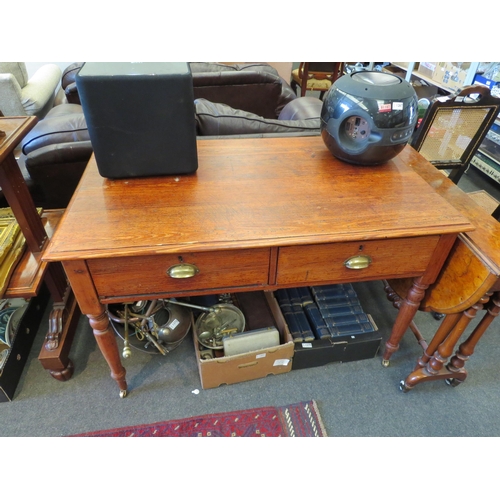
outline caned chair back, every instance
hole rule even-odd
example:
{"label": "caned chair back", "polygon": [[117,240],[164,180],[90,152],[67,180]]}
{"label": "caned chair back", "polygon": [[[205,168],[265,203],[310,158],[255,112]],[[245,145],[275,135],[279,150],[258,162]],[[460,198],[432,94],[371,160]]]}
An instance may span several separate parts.
{"label": "caned chair back", "polygon": [[456,94],[437,99],[430,105],[419,126],[413,136],[410,144],[415,149],[438,169],[445,170],[451,170],[449,177],[453,182],[458,183],[484,138],[500,112],[500,99],[491,96],[489,89],[482,85],[473,85],[465,88]]}

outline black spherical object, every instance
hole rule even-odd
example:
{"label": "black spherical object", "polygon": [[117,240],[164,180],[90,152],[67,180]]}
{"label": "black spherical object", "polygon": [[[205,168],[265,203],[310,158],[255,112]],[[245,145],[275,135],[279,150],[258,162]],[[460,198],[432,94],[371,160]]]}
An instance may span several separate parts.
{"label": "black spherical object", "polygon": [[395,157],[404,147],[413,133],[418,117],[418,99],[414,90],[410,83],[395,75],[374,71],[361,71],[342,76],[334,83],[324,98],[321,115],[321,135],[327,147],[334,156],[344,161],[359,165],[374,165],[383,163]]}

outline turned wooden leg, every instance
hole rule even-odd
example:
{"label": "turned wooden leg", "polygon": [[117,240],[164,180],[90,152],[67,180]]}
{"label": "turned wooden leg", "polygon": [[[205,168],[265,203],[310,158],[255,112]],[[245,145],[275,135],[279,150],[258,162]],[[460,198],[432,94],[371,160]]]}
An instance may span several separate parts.
{"label": "turned wooden leg", "polygon": [[496,292],[490,300],[486,315],[482,319],[468,338],[460,345],[458,350],[455,355],[451,358],[447,367],[452,373],[462,371],[466,362],[474,352],[475,347],[480,339],[492,322],[500,313],[500,292]]}
{"label": "turned wooden leg", "polygon": [[417,364],[415,369],[425,367],[432,356],[438,347],[455,327],[463,313],[456,313],[454,314],[446,315],[428,346],[425,350],[422,356],[418,359]]}
{"label": "turned wooden leg", "polygon": [[120,397],[125,397],[127,393],[126,371],[121,362],[115,334],[111,326],[107,313],[104,309],[101,314],[97,316],[91,315],[87,315],[98,345],[111,370],[111,376],[117,383],[120,389]]}
{"label": "turned wooden leg", "polygon": [[409,291],[407,296],[399,305],[399,313],[397,317],[390,336],[385,345],[385,350],[383,356],[382,363],[384,366],[388,366],[390,357],[399,347],[399,342],[408,328],[414,317],[418,309],[428,287],[428,285],[423,284],[417,279],[413,284]]}
{"label": "turned wooden leg", "polygon": [[477,314],[477,312],[483,309],[484,305],[489,299],[489,295],[485,295],[480,301],[463,313],[456,326],[439,346],[427,364],[427,369],[430,374],[437,374],[443,367],[445,362],[452,354],[456,344],[472,319],[474,319]]}
{"label": "turned wooden leg", "polygon": [[[401,305],[402,301],[401,297],[394,291],[388,282],[384,279],[384,289],[386,293],[388,299],[392,302],[394,307],[399,310]],[[413,333],[418,342],[421,346],[424,351],[427,349],[427,344],[420,331],[412,319],[409,325],[409,327]]]}
{"label": "turned wooden leg", "polygon": [[111,375],[118,385],[120,390],[120,397],[124,398],[127,394],[126,371],[121,362],[118,346],[115,334],[112,328],[105,308],[100,302],[89,271],[85,261],[64,261],[63,265],[82,313],[87,316],[97,342],[103,356],[110,367]]}

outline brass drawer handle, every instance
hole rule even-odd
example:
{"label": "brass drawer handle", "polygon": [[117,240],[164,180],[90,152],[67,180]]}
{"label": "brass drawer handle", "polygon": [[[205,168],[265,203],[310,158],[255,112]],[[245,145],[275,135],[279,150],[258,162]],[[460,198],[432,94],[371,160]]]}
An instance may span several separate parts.
{"label": "brass drawer handle", "polygon": [[366,255],[357,255],[359,256],[354,256],[348,259],[344,262],[345,267],[349,269],[363,269],[368,268],[372,261],[370,257]]}
{"label": "brass drawer handle", "polygon": [[196,265],[192,264],[184,263],[173,265],[167,270],[167,274],[172,278],[177,279],[183,279],[190,278],[194,276],[200,272]]}

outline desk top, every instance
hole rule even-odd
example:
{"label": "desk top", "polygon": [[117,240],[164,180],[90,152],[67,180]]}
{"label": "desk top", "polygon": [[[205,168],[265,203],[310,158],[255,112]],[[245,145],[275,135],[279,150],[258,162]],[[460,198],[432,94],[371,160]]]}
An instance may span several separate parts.
{"label": "desk top", "polygon": [[483,264],[488,267],[491,273],[500,277],[500,223],[477,204],[467,194],[435,168],[430,168],[424,163],[415,161],[410,153],[411,149],[407,148],[400,155],[400,160],[410,165],[435,191],[472,222],[475,231],[460,235],[460,239],[473,250],[475,255],[480,258]]}
{"label": "desk top", "polygon": [[101,177],[92,158],[56,232],[43,256],[43,260],[63,260],[173,253],[183,251],[203,251],[392,238],[455,233],[474,230],[472,224],[440,196],[408,165],[428,162],[408,146],[409,151],[380,166],[356,166],[342,162],[331,155],[320,137],[304,137],[198,140],[199,167],[196,173],[189,175],[112,180]]}

